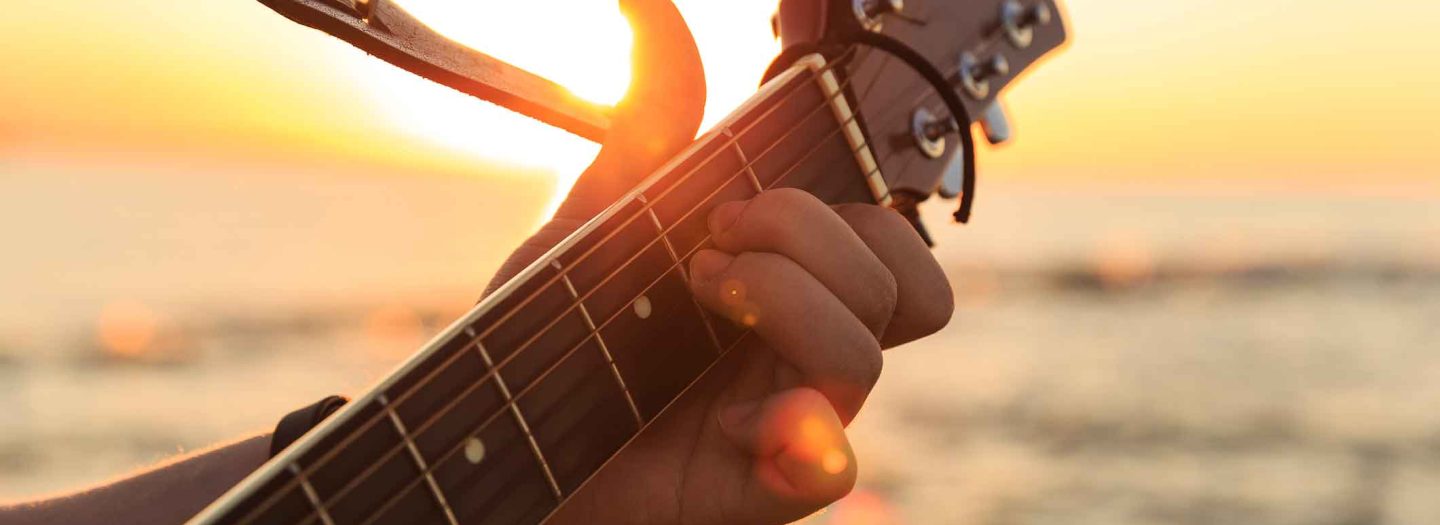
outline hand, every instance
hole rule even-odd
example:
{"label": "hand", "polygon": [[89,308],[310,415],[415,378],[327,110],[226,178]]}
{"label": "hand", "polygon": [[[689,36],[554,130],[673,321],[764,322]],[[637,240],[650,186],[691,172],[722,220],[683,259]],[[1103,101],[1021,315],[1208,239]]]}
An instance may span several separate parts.
{"label": "hand", "polygon": [[858,467],[843,431],[880,375],[881,349],[933,333],[948,321],[953,303],[942,273],[920,238],[897,213],[877,206],[845,205],[831,208],[800,190],[774,190],[748,201],[725,203],[711,212],[708,223],[719,250],[702,250],[691,260],[692,290],[705,307],[752,327],[754,333],[728,355],[566,504],[555,523],[782,523],[803,517],[849,492]]}
{"label": "hand", "polygon": [[[847,494],[855,482],[857,463],[842,429],[854,418],[881,372],[881,350],[937,331],[951,318],[952,294],[940,269],[916,233],[897,213],[873,205],[828,206],[801,190],[769,190],[751,200],[724,204],[709,213],[709,225],[717,250],[702,250],[690,261],[691,289],[704,306],[754,330],[562,507],[549,523],[716,524],[788,522],[804,516]],[[636,83],[617,112],[611,138],[550,223],[513,255],[491,285],[499,285],[636,183],[693,137],[704,99],[694,93],[703,85],[693,47],[674,45],[677,31],[689,43],[683,24],[666,0],[631,0],[628,6],[636,37]],[[663,101],[663,107],[636,102]]]}

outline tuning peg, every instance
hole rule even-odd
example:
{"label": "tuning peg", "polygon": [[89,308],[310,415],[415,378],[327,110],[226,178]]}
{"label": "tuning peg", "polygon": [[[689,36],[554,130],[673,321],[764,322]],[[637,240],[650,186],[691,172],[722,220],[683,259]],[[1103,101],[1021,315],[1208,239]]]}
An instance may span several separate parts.
{"label": "tuning peg", "polygon": [[936,190],[941,197],[947,199],[953,199],[959,196],[963,192],[964,160],[963,155],[957,154],[952,154],[942,173],[939,185]]}
{"label": "tuning peg", "polygon": [[1053,13],[1050,7],[1044,2],[1038,2],[1028,7],[1024,6],[1019,0],[1008,0],[1001,6],[1001,24],[1008,39],[1015,47],[1023,49],[1029,46],[1033,40],[1033,28],[1037,26],[1044,26],[1049,24],[1053,18]]}
{"label": "tuning peg", "polygon": [[933,159],[938,158],[944,154],[946,147],[946,135],[957,130],[957,125],[954,119],[948,116],[942,118],[933,114],[924,107],[918,107],[912,115],[911,126],[912,137],[918,149],[926,156]]}
{"label": "tuning peg", "polygon": [[967,94],[976,99],[985,99],[990,93],[989,79],[998,76],[1007,76],[1010,72],[1010,64],[1003,54],[996,53],[985,60],[981,60],[971,53],[965,52],[961,56],[959,63],[959,79]]}
{"label": "tuning peg", "polygon": [[873,31],[879,30],[882,16],[888,14],[900,14],[904,8],[904,0],[852,0],[852,7],[855,17],[866,30]]}
{"label": "tuning peg", "polygon": [[998,99],[985,108],[979,121],[982,129],[988,141],[992,144],[998,144],[1008,141],[1012,135],[1012,128],[1004,107]]}

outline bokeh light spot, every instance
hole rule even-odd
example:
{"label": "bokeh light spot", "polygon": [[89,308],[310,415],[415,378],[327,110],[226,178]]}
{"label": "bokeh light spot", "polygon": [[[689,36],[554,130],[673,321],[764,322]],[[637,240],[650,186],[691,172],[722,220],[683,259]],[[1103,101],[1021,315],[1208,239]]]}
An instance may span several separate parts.
{"label": "bokeh light spot", "polygon": [[145,305],[135,301],[117,301],[103,306],[97,321],[97,339],[103,351],[112,357],[133,358],[142,356],[151,349],[155,341],[160,322],[159,315]]}

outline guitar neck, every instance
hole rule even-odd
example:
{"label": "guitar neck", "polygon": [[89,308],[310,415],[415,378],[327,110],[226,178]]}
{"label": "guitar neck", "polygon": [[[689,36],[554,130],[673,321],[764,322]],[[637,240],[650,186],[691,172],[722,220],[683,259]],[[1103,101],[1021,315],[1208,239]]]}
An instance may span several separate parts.
{"label": "guitar neck", "polygon": [[196,517],[193,523],[501,523],[540,523],[746,334],[743,330],[701,309],[689,294],[687,258],[709,244],[706,215],[716,204],[750,198],[766,188],[793,187],[807,190],[828,202],[888,202],[886,189],[836,76],[819,56],[810,56],[768,84],[752,99],[632,191],[445,330],[388,377],[280,454]]}

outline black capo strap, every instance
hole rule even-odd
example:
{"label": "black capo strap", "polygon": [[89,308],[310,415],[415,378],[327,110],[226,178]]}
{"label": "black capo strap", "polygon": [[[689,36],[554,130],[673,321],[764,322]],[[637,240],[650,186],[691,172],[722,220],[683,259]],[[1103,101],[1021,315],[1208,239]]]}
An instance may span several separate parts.
{"label": "black capo strap", "polygon": [[900,41],[882,34],[866,31],[859,31],[837,39],[828,38],[819,42],[804,42],[788,46],[771,62],[764,75],[762,84],[787,69],[802,57],[817,52],[829,58],[839,55],[838,50],[842,50],[851,45],[862,45],[883,51],[903,61],[925,79],[938,93],[957,124],[955,129],[961,141],[962,169],[962,191],[959,208],[954,214],[955,220],[961,223],[967,223],[971,215],[975,191],[975,144],[970,125],[972,119],[956,93],[938,70],[914,49]]}

